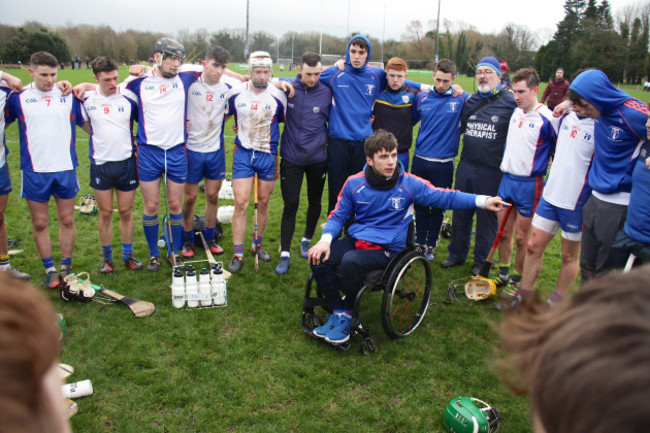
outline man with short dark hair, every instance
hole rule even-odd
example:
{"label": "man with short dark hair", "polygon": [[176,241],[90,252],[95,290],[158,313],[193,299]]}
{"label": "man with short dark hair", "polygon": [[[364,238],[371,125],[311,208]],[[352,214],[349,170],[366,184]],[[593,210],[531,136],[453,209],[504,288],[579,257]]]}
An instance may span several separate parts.
{"label": "man with short dark hair", "polygon": [[201,180],[205,179],[205,239],[212,254],[220,255],[225,251],[218,244],[216,229],[219,193],[226,172],[224,132],[223,128],[227,117],[227,95],[234,84],[239,82],[224,75],[230,60],[230,52],[221,46],[216,46],[209,48],[202,63],[201,76],[189,87],[187,115],[188,133],[187,143],[188,175],[184,190],[183,213],[183,237],[184,243],[182,253],[184,258],[194,258],[194,208]]}
{"label": "man with short dark hair", "polygon": [[[464,134],[461,157],[456,174],[455,188],[462,191],[481,194],[496,195],[503,174],[499,168],[503,155],[508,127],[513,111],[517,105],[511,92],[504,89],[500,83],[501,70],[499,61],[493,57],[484,57],[477,65],[476,78],[478,90],[466,100],[461,116],[461,130]],[[472,233],[474,211],[477,216],[473,274],[477,274],[485,260],[497,233],[497,218],[495,214],[479,209],[453,211],[452,223],[454,230],[448,248],[449,256],[442,264],[443,269],[463,264],[469,252]]]}
{"label": "man with short dark hair", "polygon": [[[458,96],[453,96],[454,90],[452,86],[455,79],[456,67],[452,60],[442,59],[435,66],[433,75],[434,87],[427,92],[418,93],[413,108],[413,118],[420,123],[413,159],[412,173],[429,181],[438,188],[450,188],[453,182],[454,162],[459,150],[460,130],[459,122],[464,103],[469,96],[466,92]],[[415,204],[416,228],[416,242],[430,261],[434,260],[434,252],[439,240],[439,236],[444,217],[444,210],[422,206]]]}
{"label": "man with short dark hair", "polygon": [[563,101],[566,94],[569,89],[570,83],[564,76],[564,68],[557,68],[555,75],[549,82],[542,96],[541,101],[542,105],[548,98],[547,105],[550,110],[553,110],[557,105]]}
{"label": "man with short dark hair", "polygon": [[[320,240],[308,253],[315,279],[333,312],[326,324],[314,329],[314,335],[336,345],[349,339],[353,304],[365,273],[372,270],[384,269],[395,255],[406,246],[408,227],[412,219],[411,206],[416,203],[439,208],[474,208],[479,207],[493,211],[497,211],[507,204],[498,197],[490,197],[438,189],[417,177],[404,172],[397,159],[397,141],[391,133],[379,129],[366,139],[364,147],[367,164],[362,172],[348,178],[340,194],[336,207],[329,217]],[[345,237],[336,238],[347,221],[353,219]],[[339,265],[342,273],[340,284],[335,277],[334,271]],[[346,294],[345,299],[341,299],[340,290]]]}
{"label": "man with short dark hair", "polygon": [[47,52],[41,51],[31,55],[29,73],[35,79],[20,93],[11,94],[7,106],[9,114],[9,121],[18,120],[20,139],[22,182],[21,196],[26,199],[31,214],[34,240],[47,274],[44,283],[47,288],[56,290],[60,285],[59,274],[56,269],[52,255],[52,246],[49,230],[49,197],[54,195],[59,227],[59,243],[62,257],[61,278],[71,273],[72,256],[75,238],[74,213],[75,197],[79,189],[76,171],[78,164],[75,147],[75,125],[81,126],[83,122],[80,102],[72,95],[64,96],[59,88],[55,86],[57,75],[58,62],[55,56]]}
{"label": "man with short dark hair", "polygon": [[[532,218],[542,193],[549,158],[554,150],[557,135],[552,113],[546,106],[538,102],[537,97],[539,89],[539,76],[533,68],[523,68],[514,73],[512,87],[517,107],[512,114],[506,140],[505,149],[500,168],[504,174],[499,186],[498,195],[511,202],[516,212],[511,212],[504,226],[501,240],[499,244],[499,275],[495,281],[498,287],[506,286],[501,295],[502,299],[510,299],[516,296],[521,279]],[[516,237],[515,271],[511,278],[509,270],[513,246],[513,232]],[[498,218],[499,225],[506,216],[500,214]]]}
{"label": "man with short dark hair", "polygon": [[91,62],[95,80],[98,84],[97,90],[85,92],[83,99],[84,130],[89,134],[90,180],[98,206],[98,225],[103,261],[100,273],[113,273],[112,226],[113,204],[113,190],[117,198],[117,207],[119,212],[123,259],[125,264],[131,270],[142,270],[142,264],[133,257],[133,237],[134,227],[132,210],[138,183],[135,153],[135,146],[132,133],[133,122],[138,120],[138,97],[132,92],[119,86],[118,67],[115,61],[109,57],[99,56]]}
{"label": "man with short dark hair", "polygon": [[280,165],[281,188],[284,205],[281,224],[281,256],[275,272],[281,275],[288,271],[290,263],[290,247],[295,228],[296,214],[298,209],[303,176],[307,179],[308,207],[304,234],[300,243],[301,256],[306,258],[320,216],[322,196],[328,167],[327,158],[327,123],[331,109],[332,92],[330,88],[319,81],[322,69],[321,58],[316,53],[307,52],[302,55],[298,68],[299,74],[291,83],[295,90],[295,94],[287,100],[286,122],[281,139],[280,154],[282,158]]}

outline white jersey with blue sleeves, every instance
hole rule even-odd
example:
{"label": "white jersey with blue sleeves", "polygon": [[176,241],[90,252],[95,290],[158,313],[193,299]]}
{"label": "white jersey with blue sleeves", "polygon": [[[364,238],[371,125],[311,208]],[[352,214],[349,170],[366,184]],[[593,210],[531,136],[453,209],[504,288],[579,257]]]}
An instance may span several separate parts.
{"label": "white jersey with blue sleeves", "polygon": [[239,81],[223,75],[218,83],[211,85],[203,82],[203,73],[190,87],[188,97],[188,105],[187,118],[189,122],[187,144],[187,149],[197,152],[204,153],[216,151],[223,147],[223,131],[224,119],[227,112],[227,97],[228,93],[235,83],[240,85]]}
{"label": "white jersey with blue sleeves", "polygon": [[63,96],[61,90],[55,86],[51,91],[43,92],[34,87],[34,83],[29,83],[20,94],[12,93],[9,98],[8,107],[11,120],[17,119],[20,133],[21,165],[22,170],[37,172],[55,172],[71,170],[78,166],[75,145],[76,125],[83,124],[80,102],[71,94]]}
{"label": "white jersey with blue sleeves", "polygon": [[229,113],[235,115],[235,119],[238,130],[235,144],[244,148],[277,155],[277,149],[280,136],[279,123],[284,121],[287,101],[285,94],[274,86],[269,84],[263,92],[257,94],[250,90],[251,82],[249,81],[231,89],[228,98],[228,105]]}
{"label": "white jersey with blue sleeves", "polygon": [[556,151],[552,166],[543,191],[542,197],[549,203],[560,208],[573,210],[580,209],[589,196],[590,189],[587,185],[587,179],[594,153],[594,120],[587,117],[582,119],[572,112],[562,118],[559,128]]}
{"label": "white jersey with blue sleeves", "polygon": [[91,120],[91,134],[89,140],[89,156],[92,163],[98,165],[111,161],[123,161],[131,157],[134,151],[134,146],[132,130],[134,120],[137,120],[138,109],[137,105],[138,97],[131,91],[120,87],[117,93],[107,96],[95,91],[86,92],[83,97],[83,115],[85,120]]}
{"label": "white jersey with blue sleeves", "polygon": [[8,88],[3,85],[0,88],[0,111],[2,114],[0,117],[0,132],[2,135],[2,142],[3,148],[0,152],[0,168],[6,164],[6,155],[8,152],[5,142],[5,137],[4,133],[5,129],[5,117],[4,113],[6,104],[10,93],[11,93],[11,89]]}
{"label": "white jersey with blue sleeves", "polygon": [[137,135],[137,142],[159,147],[165,150],[186,142],[186,97],[188,88],[199,76],[199,72],[181,72],[172,78],[167,78],[157,75],[153,69],[144,77],[130,81],[126,87],[139,97],[139,119]]}
{"label": "white jersey with blue sleeves", "polygon": [[535,108],[526,113],[519,107],[514,110],[510,120],[503,158],[500,167],[502,172],[524,177],[545,175],[549,158],[555,146],[556,134],[553,124],[552,112],[544,104],[538,104]]}

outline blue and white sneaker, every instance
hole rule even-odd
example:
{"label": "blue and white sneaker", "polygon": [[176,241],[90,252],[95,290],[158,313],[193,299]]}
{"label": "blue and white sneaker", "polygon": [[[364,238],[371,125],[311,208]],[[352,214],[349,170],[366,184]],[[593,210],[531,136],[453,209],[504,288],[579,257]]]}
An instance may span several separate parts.
{"label": "blue and white sneaker", "polygon": [[426,246],[424,251],[424,255],[427,260],[431,262],[434,261],[435,255],[434,257],[434,252],[433,247],[429,246]]}
{"label": "blue and white sneaker", "polygon": [[300,249],[301,257],[304,258],[308,258],[308,252],[311,246],[310,241],[305,240],[300,242]]}
{"label": "blue and white sneaker", "polygon": [[282,275],[287,273],[290,265],[290,257],[285,256],[281,256],[278,264],[275,269],[275,273],[279,275]]}
{"label": "blue and white sneaker", "polygon": [[325,340],[330,343],[334,344],[338,344],[347,342],[350,338],[351,318],[344,315],[340,315],[338,320],[330,329],[325,336]]}
{"label": "blue and white sneaker", "polygon": [[316,336],[320,338],[325,338],[327,333],[338,323],[340,315],[335,314],[325,316],[328,320],[324,325],[314,328],[312,332]]}

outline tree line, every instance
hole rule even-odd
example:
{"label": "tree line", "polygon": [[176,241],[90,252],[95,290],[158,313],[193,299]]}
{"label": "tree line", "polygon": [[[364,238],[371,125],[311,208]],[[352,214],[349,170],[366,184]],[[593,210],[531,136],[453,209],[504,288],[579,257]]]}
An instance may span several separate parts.
{"label": "tree line", "polygon": [[[511,71],[533,65],[544,79],[552,76],[558,67],[564,67],[568,75],[579,68],[596,67],[606,72],[612,81],[637,84],[650,75],[650,56],[648,52],[650,19],[650,1],[621,9],[614,20],[609,0],[565,0],[565,15],[550,41],[540,46],[539,36],[525,26],[509,23],[498,33],[481,33],[472,25],[454,23],[444,19],[441,31],[437,34],[434,21],[423,23],[417,19],[408,24],[399,41],[392,39],[384,41],[369,35],[372,46],[371,61],[385,62],[392,57],[401,57],[407,60],[411,68],[432,68],[437,45],[439,58],[449,58],[455,62],[460,73],[472,76],[477,62],[484,56],[491,55],[507,62]],[[26,63],[31,53],[43,49],[50,51],[61,61],[68,62],[75,57],[91,59],[99,55],[108,55],[122,63],[145,61],[152,57],[155,40],[164,36],[174,37],[185,46],[189,61],[200,61],[209,46],[220,45],[229,50],[235,62],[245,62],[246,35],[244,29],[226,29],[210,32],[206,29],[181,30],[175,35],[134,30],[117,32],[109,26],[79,25],[49,28],[37,22],[27,22],[21,26],[0,25],[0,60],[4,63]],[[287,32],[278,38],[268,32],[258,31],[250,35],[250,51],[263,50],[270,52],[273,57],[297,62],[302,53],[309,50],[329,54],[345,54],[349,38],[311,32]]]}

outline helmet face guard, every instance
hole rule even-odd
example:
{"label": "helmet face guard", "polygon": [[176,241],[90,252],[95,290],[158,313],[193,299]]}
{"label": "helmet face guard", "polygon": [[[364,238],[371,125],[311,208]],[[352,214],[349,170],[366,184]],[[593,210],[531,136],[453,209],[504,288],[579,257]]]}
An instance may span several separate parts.
{"label": "helmet face guard", "polygon": [[156,41],[154,52],[161,54],[160,61],[156,63],[159,69],[161,69],[161,74],[166,78],[172,78],[177,74],[162,71],[161,67],[164,60],[169,57],[173,59],[178,59],[182,64],[186,56],[184,46],[178,42],[170,38],[161,38]]}
{"label": "helmet face guard", "polygon": [[453,433],[496,433],[500,425],[500,418],[497,409],[480,400],[470,397],[457,397],[450,402],[445,409],[444,418],[444,425]]}
{"label": "helmet face guard", "polygon": [[[248,64],[249,68],[249,72],[252,77],[253,69],[256,67],[265,67],[270,69],[272,74],[272,60],[269,53],[265,51],[256,51],[251,54],[249,58]],[[268,81],[265,83],[258,83],[251,79],[251,81],[254,87],[262,89],[268,87]]]}

